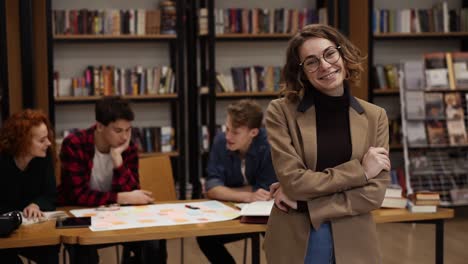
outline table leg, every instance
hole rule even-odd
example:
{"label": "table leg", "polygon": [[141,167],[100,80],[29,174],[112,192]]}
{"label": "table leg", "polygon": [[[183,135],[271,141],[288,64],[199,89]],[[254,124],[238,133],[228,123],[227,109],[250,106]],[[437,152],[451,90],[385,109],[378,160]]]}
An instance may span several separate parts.
{"label": "table leg", "polygon": [[443,264],[444,262],[444,220],[437,220],[435,221],[436,229],[436,250],[435,254],[436,260],[436,264]]}
{"label": "table leg", "polygon": [[64,244],[64,254],[68,253],[68,263],[73,264],[77,263],[76,260],[76,251],[77,251],[76,247],[77,247],[76,245],[68,244]]}
{"label": "table leg", "polygon": [[251,254],[252,260],[252,264],[260,264],[260,233],[255,233],[251,238],[251,250],[252,256]]}

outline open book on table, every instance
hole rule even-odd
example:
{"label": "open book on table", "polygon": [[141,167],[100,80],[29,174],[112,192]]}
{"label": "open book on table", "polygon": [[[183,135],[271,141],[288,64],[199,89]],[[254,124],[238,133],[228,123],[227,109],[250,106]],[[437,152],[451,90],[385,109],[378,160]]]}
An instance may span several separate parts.
{"label": "open book on table", "polygon": [[269,200],[271,201],[258,201],[250,203],[243,205],[240,213],[241,217],[241,222],[243,223],[247,223],[266,224],[271,211],[274,204],[274,200]]}

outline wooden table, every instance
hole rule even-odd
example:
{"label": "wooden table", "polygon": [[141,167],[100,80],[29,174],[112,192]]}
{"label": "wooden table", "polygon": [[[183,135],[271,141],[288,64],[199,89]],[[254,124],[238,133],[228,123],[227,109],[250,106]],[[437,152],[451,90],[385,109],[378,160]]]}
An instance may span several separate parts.
{"label": "wooden table", "polygon": [[[258,224],[243,224],[236,220],[216,222],[210,223],[154,227],[107,231],[94,232],[86,228],[64,229],[55,229],[55,221],[51,221],[27,226],[22,226],[6,238],[0,238],[0,248],[12,248],[38,246],[55,245],[64,243],[69,251],[72,263],[74,259],[73,255],[76,248],[80,246],[137,241],[160,239],[170,239],[201,236],[245,233],[252,235],[252,263],[260,263],[260,241],[259,234],[266,231],[266,225]],[[376,223],[396,223],[400,222],[419,223],[428,223],[436,225],[436,264],[443,263],[444,221],[454,217],[454,209],[439,208],[437,213],[411,213],[404,209],[380,209],[372,212]],[[61,208],[58,210],[71,209],[69,208]]]}
{"label": "wooden table", "polygon": [[42,223],[29,225],[27,226],[22,226],[7,237],[3,238],[0,238],[0,249],[9,248],[17,248],[39,246],[57,245],[61,243],[61,236],[59,232],[55,228],[55,221],[47,221]]}
{"label": "wooden table", "polygon": [[[140,228],[93,232],[87,228],[71,228],[63,231],[68,231],[61,235],[61,240],[69,254],[71,264],[76,263],[76,249],[81,246],[86,246],[138,241],[166,239],[172,239],[213,235],[246,234],[252,239],[251,247],[252,251],[251,257],[253,263],[260,263],[260,234],[266,230],[266,225],[260,224],[246,224],[240,223],[239,219],[234,220],[194,224],[167,226],[161,226]],[[64,207],[57,210],[69,211],[80,207]],[[168,201],[164,203],[185,203],[188,201]],[[205,201],[207,200],[191,200],[191,202]],[[225,204],[233,206],[230,202]]]}
{"label": "wooden table", "polygon": [[444,261],[444,222],[446,219],[450,219],[454,217],[454,210],[445,208],[438,208],[437,213],[411,213],[406,209],[382,209],[376,210],[372,212],[376,223],[406,223],[435,224],[435,245],[436,243],[435,262],[437,264],[442,264]]}
{"label": "wooden table", "polygon": [[89,229],[68,229],[72,232],[62,236],[62,241],[70,255],[71,263],[76,263],[75,256],[77,247],[104,244],[151,240],[170,239],[215,235],[240,234],[248,234],[252,239],[252,263],[260,263],[260,241],[259,234],[266,231],[266,225],[260,224],[242,224],[238,219],[226,221],[197,224],[193,224],[170,226],[163,226],[129,229],[93,232]]}

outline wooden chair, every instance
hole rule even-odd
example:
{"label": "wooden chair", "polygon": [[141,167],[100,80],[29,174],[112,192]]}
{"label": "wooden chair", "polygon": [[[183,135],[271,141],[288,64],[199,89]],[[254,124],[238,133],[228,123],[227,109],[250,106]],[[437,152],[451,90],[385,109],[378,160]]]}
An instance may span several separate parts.
{"label": "wooden chair", "polygon": [[[140,188],[144,190],[151,191],[156,203],[157,202],[166,201],[173,201],[177,199],[170,157],[167,155],[159,155],[139,159],[139,170]],[[181,263],[183,263],[183,245],[184,241],[182,237],[181,242]],[[123,251],[124,256],[130,253]]]}
{"label": "wooden chair", "polygon": [[170,157],[166,155],[159,155],[161,156],[156,156],[141,158],[139,161],[139,171],[140,185],[141,189],[151,191],[156,202],[157,201],[173,201],[177,199]]}

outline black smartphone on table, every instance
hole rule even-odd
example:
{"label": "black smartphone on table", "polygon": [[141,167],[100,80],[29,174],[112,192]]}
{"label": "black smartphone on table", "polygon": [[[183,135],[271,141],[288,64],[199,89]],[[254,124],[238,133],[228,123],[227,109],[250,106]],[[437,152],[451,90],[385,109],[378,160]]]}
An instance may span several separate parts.
{"label": "black smartphone on table", "polygon": [[56,224],[56,228],[70,228],[89,227],[91,224],[91,217],[67,217],[69,218],[57,219]]}

